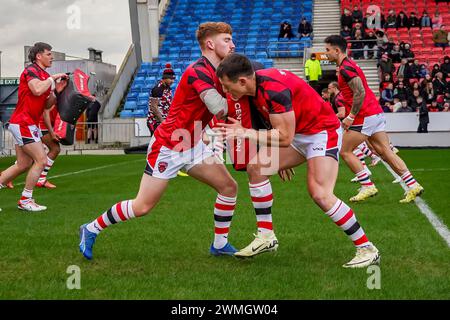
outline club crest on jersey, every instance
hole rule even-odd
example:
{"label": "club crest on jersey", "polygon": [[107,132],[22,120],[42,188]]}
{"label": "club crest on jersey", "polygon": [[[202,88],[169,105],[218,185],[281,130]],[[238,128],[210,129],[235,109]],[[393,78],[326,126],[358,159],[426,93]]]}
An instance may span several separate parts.
{"label": "club crest on jersey", "polygon": [[160,173],[162,173],[167,169],[168,163],[166,162],[159,162],[158,165],[158,169]]}
{"label": "club crest on jersey", "polygon": [[38,138],[39,136],[39,134],[37,130],[34,130],[32,133],[35,138]]}

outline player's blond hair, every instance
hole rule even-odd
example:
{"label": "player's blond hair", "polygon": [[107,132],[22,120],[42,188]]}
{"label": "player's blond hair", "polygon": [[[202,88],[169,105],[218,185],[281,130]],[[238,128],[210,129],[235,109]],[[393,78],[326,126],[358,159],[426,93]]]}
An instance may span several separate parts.
{"label": "player's blond hair", "polygon": [[196,36],[201,49],[205,49],[206,45],[206,39],[209,37],[222,33],[226,33],[232,35],[232,29],[230,25],[224,22],[207,22],[200,24],[199,27],[196,32]]}

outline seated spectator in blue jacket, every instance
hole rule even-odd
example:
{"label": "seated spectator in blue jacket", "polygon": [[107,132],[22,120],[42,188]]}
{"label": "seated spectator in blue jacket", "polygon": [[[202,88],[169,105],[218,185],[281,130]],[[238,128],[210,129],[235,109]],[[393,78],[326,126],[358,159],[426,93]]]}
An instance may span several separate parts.
{"label": "seated spectator in blue jacket", "polygon": [[393,83],[389,83],[386,88],[382,91],[381,96],[382,99],[386,102],[392,103],[394,99],[394,96]]}
{"label": "seated spectator in blue jacket", "polygon": [[298,30],[299,36],[300,38],[305,37],[310,37],[313,30],[311,25],[307,20],[305,17],[303,17],[299,25]]}
{"label": "seated spectator in blue jacket", "polygon": [[425,64],[421,64],[419,70],[419,77],[421,78],[425,78],[428,73],[429,75],[429,71],[426,65]]}

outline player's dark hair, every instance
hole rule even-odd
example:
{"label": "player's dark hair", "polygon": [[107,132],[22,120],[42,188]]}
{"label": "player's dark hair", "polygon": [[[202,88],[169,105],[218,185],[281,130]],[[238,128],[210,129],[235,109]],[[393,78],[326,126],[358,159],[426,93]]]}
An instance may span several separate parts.
{"label": "player's dark hair", "polygon": [[347,42],[345,38],[339,35],[332,35],[330,36],[329,36],[323,41],[327,44],[337,47],[344,53],[346,52],[347,46]]}
{"label": "player's dark hair", "polygon": [[36,42],[33,47],[31,47],[29,51],[28,58],[30,61],[34,63],[36,60],[36,58],[37,54],[42,53],[46,50],[51,51],[52,49],[52,48],[49,44],[41,42]]}
{"label": "player's dark hair", "polygon": [[238,78],[242,76],[249,77],[253,75],[254,71],[251,61],[245,56],[237,53],[233,53],[229,55],[221,62],[216,71],[217,76],[220,78],[226,76],[233,82],[237,82]]}

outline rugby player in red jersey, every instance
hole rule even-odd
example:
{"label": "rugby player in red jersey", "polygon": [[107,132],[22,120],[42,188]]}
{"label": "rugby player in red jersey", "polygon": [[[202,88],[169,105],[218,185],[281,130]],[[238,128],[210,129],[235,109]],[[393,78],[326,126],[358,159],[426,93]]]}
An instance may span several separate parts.
{"label": "rugby player in red jersey", "polygon": [[[242,137],[259,143],[260,147],[255,160],[250,162],[247,167],[250,183],[254,185],[270,184],[269,177],[281,170],[293,168],[303,163],[307,163],[307,182],[309,194],[316,204],[350,237],[356,248],[356,256],[343,267],[355,268],[367,266],[379,262],[379,254],[377,249],[368,239],[353,213],[352,209],[334,195],[334,187],[338,172],[338,156],[341,142],[342,128],[330,105],[323,100],[314,89],[301,79],[289,71],[274,69],[269,69],[254,71],[250,62],[244,55],[232,54],[225,58],[217,69],[217,74],[226,92],[230,93],[234,99],[239,99],[245,95],[250,96],[260,114],[269,126],[270,130],[258,130],[245,128],[236,120],[230,118],[231,124],[220,124],[227,138]],[[273,234],[264,236],[257,235],[252,243],[234,255],[240,257],[253,256],[261,252],[259,248],[269,248],[275,245]],[[255,207],[260,213],[264,214],[265,207]],[[267,198],[271,200],[268,204],[272,205],[272,193]]]}
{"label": "rugby player in red jersey", "polygon": [[339,35],[331,35],[324,40],[327,54],[330,61],[336,62],[339,67],[338,82],[343,96],[346,109],[346,118],[342,121],[342,125],[345,130],[341,152],[341,156],[358,178],[361,185],[360,192],[349,201],[362,201],[378,193],[378,191],[357,157],[353,154],[353,150],[363,142],[368,140],[380,157],[389,164],[392,169],[399,175],[408,187],[405,198],[400,200],[401,203],[409,203],[424,191],[423,187],[415,180],[404,162],[391,148],[385,128],[386,121],[382,110],[374,94],[368,85],[364,74],[358,65],[346,55],[347,41]]}
{"label": "rugby player in red jersey", "polygon": [[204,144],[201,138],[203,130],[215,115],[220,117],[226,114],[227,102],[220,83],[215,73],[216,68],[225,56],[233,52],[235,47],[232,38],[232,29],[228,24],[221,22],[208,22],[200,25],[196,34],[203,56],[188,67],[182,76],[167,117],[165,121],[157,128],[149,144],[146,169],[142,177],[139,191],[135,199],[120,202],[114,205],[95,220],[80,227],[80,243],[79,248],[85,258],[92,259],[93,255],[92,250],[97,235],[108,226],[137,217],[141,217],[149,213],[158,202],[166,189],[170,179],[176,177],[179,170],[184,169],[192,177],[211,186],[218,192],[214,210],[215,232],[214,240],[210,248],[210,254],[215,255],[232,255],[237,251],[228,241],[228,234],[236,202],[237,184],[231,176],[222,162],[215,157],[211,149]]}
{"label": "rugby player in red jersey", "polygon": [[29,58],[32,63],[23,70],[20,78],[18,103],[10,119],[8,129],[12,134],[15,140],[15,147],[17,163],[1,173],[0,180],[0,189],[4,187],[6,183],[13,180],[20,174],[28,170],[28,174],[26,178],[25,186],[18,204],[19,209],[27,211],[45,211],[47,207],[36,204],[33,198],[33,190],[47,162],[47,157],[41,139],[42,134],[39,128],[39,122],[44,110],[52,107],[56,101],[54,90],[61,92],[67,84],[67,81],[55,81],[67,79],[67,75],[63,73],[50,75],[44,70],[52,65],[53,56],[51,51],[52,47],[46,43],[38,42],[30,49]]}

